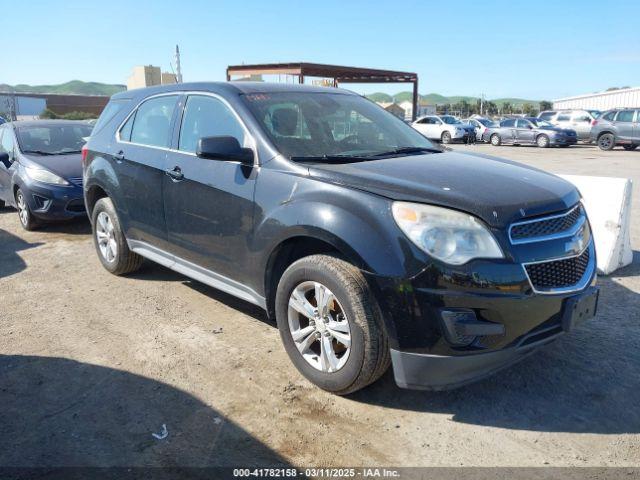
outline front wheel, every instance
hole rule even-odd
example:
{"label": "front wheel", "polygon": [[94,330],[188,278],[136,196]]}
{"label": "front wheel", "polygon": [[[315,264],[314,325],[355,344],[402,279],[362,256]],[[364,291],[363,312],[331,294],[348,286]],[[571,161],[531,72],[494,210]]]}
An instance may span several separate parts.
{"label": "front wheel", "polygon": [[26,198],[22,190],[19,188],[16,192],[16,205],[18,212],[19,219],[22,226],[25,230],[30,231],[36,230],[40,226],[40,222],[34,217],[26,200]]}
{"label": "front wheel", "polygon": [[549,147],[550,143],[549,137],[545,135],[539,135],[536,140],[536,142],[537,146],[541,148],[545,148]]}
{"label": "front wheel", "polygon": [[615,144],[615,138],[613,134],[606,133],[608,134],[606,134],[601,135],[598,139],[598,146],[601,150],[606,151],[612,150],[614,148]]}
{"label": "front wheel", "polygon": [[330,255],[312,255],[294,262],[284,273],[278,285],[276,297],[276,320],[285,349],[296,368],[310,381],[322,389],[341,395],[349,394],[363,388],[378,379],[387,369],[390,363],[390,353],[381,313],[373,294],[359,269],[343,260]]}
{"label": "front wheel", "polygon": [[451,137],[451,133],[447,131],[446,131],[442,133],[441,138],[441,142],[444,144],[450,144],[452,139]]}
{"label": "front wheel", "polygon": [[92,215],[92,220],[94,244],[100,260],[104,267],[110,272],[116,275],[120,275],[132,272],[136,270],[141,266],[143,258],[129,249],[116,213],[112,200],[107,197],[98,200],[94,207]]}
{"label": "front wheel", "polygon": [[490,141],[493,146],[500,146],[501,144],[501,138],[498,134],[494,134],[490,136]]}

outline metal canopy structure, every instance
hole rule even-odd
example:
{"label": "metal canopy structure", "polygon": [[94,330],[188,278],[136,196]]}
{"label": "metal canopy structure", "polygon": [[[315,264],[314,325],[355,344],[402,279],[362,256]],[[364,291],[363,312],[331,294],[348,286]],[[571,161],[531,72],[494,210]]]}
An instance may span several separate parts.
{"label": "metal canopy structure", "polygon": [[233,76],[268,75],[288,75],[297,76],[299,83],[304,83],[305,77],[331,78],[335,87],[342,83],[413,83],[413,94],[412,101],[413,105],[412,116],[414,121],[416,119],[418,98],[418,75],[415,73],[376,69],[341,66],[300,62],[298,63],[281,63],[227,66],[227,81],[231,81]]}

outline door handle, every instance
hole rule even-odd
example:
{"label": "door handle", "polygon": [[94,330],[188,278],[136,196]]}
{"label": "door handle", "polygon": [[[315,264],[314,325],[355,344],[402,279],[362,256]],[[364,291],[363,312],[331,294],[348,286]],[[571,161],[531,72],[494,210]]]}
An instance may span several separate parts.
{"label": "door handle", "polygon": [[114,159],[115,157],[116,162],[121,163],[125,158],[125,156],[124,151],[120,150],[118,153],[114,154]]}
{"label": "door handle", "polygon": [[184,179],[184,175],[181,170],[179,166],[176,166],[172,169],[166,169],[165,172],[172,180],[172,181],[176,182],[180,181]]}

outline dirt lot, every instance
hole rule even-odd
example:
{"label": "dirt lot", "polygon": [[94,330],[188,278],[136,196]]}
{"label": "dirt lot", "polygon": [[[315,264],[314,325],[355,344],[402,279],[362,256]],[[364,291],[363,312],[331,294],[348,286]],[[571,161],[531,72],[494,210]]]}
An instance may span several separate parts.
{"label": "dirt lot", "polygon": [[[94,251],[87,222],[51,227],[32,233],[21,230],[14,210],[0,209],[0,466],[98,465],[103,466],[194,466],[264,464],[371,466],[635,466],[640,465],[640,254],[640,152],[601,152],[593,147],[578,146],[565,150],[477,145],[453,147],[511,158],[557,173],[631,177],[635,183],[632,239],[635,252],[635,264],[601,280],[602,292],[599,317],[502,374],[456,391],[436,393],[408,391],[397,388],[389,372],[378,384],[347,398],[334,397],[311,386],[297,373],[284,353],[276,328],[259,309],[158,266],[148,263],[139,273],[125,278],[112,277],[101,267]],[[151,435],[161,433],[165,424],[169,435],[159,440]]]}

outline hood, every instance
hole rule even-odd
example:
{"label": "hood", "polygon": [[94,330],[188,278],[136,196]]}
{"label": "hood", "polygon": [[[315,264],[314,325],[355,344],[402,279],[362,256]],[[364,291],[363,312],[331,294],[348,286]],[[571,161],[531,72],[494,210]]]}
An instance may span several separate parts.
{"label": "hood", "polygon": [[472,155],[452,151],[442,153],[408,156],[345,164],[314,164],[309,167],[310,175],[318,179],[363,190],[395,200],[412,201],[437,205],[464,211],[479,217],[492,227],[503,228],[522,217],[545,214],[563,210],[575,204],[580,199],[580,194],[573,185],[554,175],[513,162],[483,155]]}
{"label": "hood", "polygon": [[65,179],[74,178],[79,178],[83,175],[82,171],[81,154],[75,154],[61,155],[51,155],[23,154],[22,157],[28,161],[22,162],[28,166],[40,166],[48,170]]}

